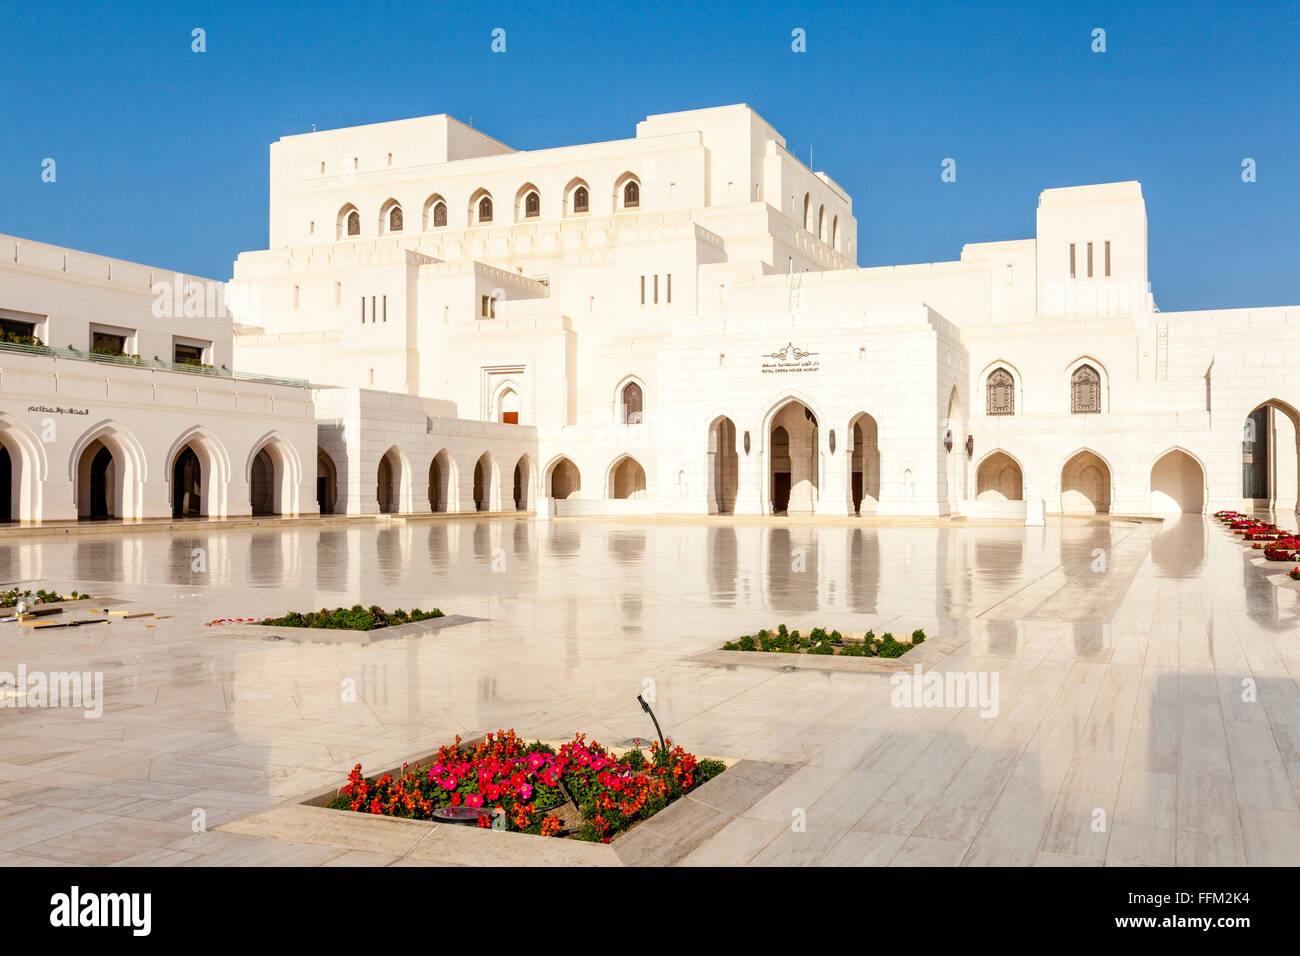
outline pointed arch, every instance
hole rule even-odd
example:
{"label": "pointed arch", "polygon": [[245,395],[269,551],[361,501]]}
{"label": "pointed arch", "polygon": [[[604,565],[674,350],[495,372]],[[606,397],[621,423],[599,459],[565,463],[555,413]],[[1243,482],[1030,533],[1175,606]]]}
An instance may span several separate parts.
{"label": "pointed arch", "polygon": [[764,456],[762,499],[766,514],[795,513],[813,513],[817,508],[820,496],[821,454],[821,427],[825,419],[819,406],[801,392],[790,390],[768,405],[762,417],[759,453]]}
{"label": "pointed arch", "polygon": [[0,520],[22,522],[39,522],[43,516],[43,490],[48,471],[44,445],[30,427],[6,412],[0,412],[0,446],[9,459],[8,488],[0,488]]}
{"label": "pointed arch", "polygon": [[[228,487],[231,475],[230,459],[222,442],[206,426],[198,425],[188,429],[172,443],[167,454],[165,475],[168,485],[173,517],[191,516],[228,517]],[[177,465],[183,453],[188,450],[193,456],[193,465],[183,462],[182,476],[186,481],[193,480],[193,484],[186,485],[177,482]]]}
{"label": "pointed arch", "polygon": [[640,210],[641,202],[641,181],[632,171],[625,171],[615,180],[612,207],[615,212]]}
{"label": "pointed arch", "polygon": [[431,460],[429,472],[429,499],[430,511],[437,513],[453,513],[459,511],[459,481],[457,465],[454,457],[445,446]]}
{"label": "pointed arch", "polygon": [[981,457],[975,469],[976,483],[975,500],[980,501],[1020,501],[1024,499],[1023,487],[1024,473],[1022,464],[1014,455],[1002,449],[994,449]]}
{"label": "pointed arch", "polygon": [[1203,513],[1208,496],[1205,465],[1197,455],[1182,446],[1174,445],[1155,456],[1149,474],[1149,509],[1154,514]]}
{"label": "pointed arch", "polygon": [[473,481],[473,499],[476,511],[500,511],[500,478],[495,460],[490,451],[484,451],[475,462]]}
{"label": "pointed arch", "polygon": [[627,453],[616,458],[607,469],[606,478],[606,498],[615,499],[644,499],[647,495],[647,486],[645,470],[638,460]]}
{"label": "pointed arch", "polygon": [[514,199],[514,221],[518,222],[538,219],[540,215],[540,191],[536,185],[531,182],[527,182],[516,191]]}
{"label": "pointed arch", "polygon": [[546,478],[544,485],[546,497],[565,500],[579,497],[581,489],[581,472],[571,459],[563,455],[557,455],[548,465],[545,471]]}
{"label": "pointed arch", "polygon": [[874,412],[863,409],[850,416],[847,431],[849,445],[846,461],[849,471],[850,513],[858,516],[872,514],[879,510],[882,470],[881,465],[879,420]]}
{"label": "pointed arch", "polygon": [[396,444],[388,448],[377,462],[375,473],[376,477],[376,500],[379,513],[409,513],[411,509],[411,479],[409,462],[404,452]]}
{"label": "pointed arch", "polygon": [[1060,467],[1060,514],[1106,514],[1110,512],[1113,469],[1107,459],[1094,450],[1085,447],[1076,450],[1065,458]]}
{"label": "pointed arch", "polygon": [[[253,510],[253,514],[296,515],[301,514],[300,490],[303,470],[301,459],[293,445],[277,430],[273,429],[256,440],[251,447],[245,467],[244,476],[250,487],[250,506],[259,503]],[[264,469],[269,463],[270,473],[265,475]],[[266,456],[262,463],[257,462],[261,454]],[[255,470],[258,488],[254,489]]]}
{"label": "pointed arch", "polygon": [[581,216],[588,215],[590,211],[590,186],[583,178],[575,177],[566,185],[564,193],[564,216]]}
{"label": "pointed arch", "polygon": [[[737,429],[734,421],[729,415],[721,414],[714,418],[708,429],[708,448],[706,465],[708,513],[733,514],[739,490],[739,454],[737,446]],[[684,485],[684,476],[679,474],[679,486]]]}
{"label": "pointed arch", "polygon": [[[147,479],[147,461],[141,444],[131,431],[114,420],[106,419],[87,429],[74,444],[68,463],[68,474],[74,490],[74,504],[78,518],[100,516],[137,520],[144,516],[144,490]],[[104,447],[113,458],[99,505],[105,508],[104,515],[97,515],[91,492],[94,467],[92,446]]]}
{"label": "pointed arch", "polygon": [[353,203],[346,203],[339,211],[336,223],[336,238],[340,240],[359,238],[361,233],[361,219],[359,209]]}
{"label": "pointed arch", "polygon": [[332,457],[322,448],[317,446],[316,497],[319,513],[323,515],[335,514],[337,506],[338,484],[338,476],[337,467]]}
{"label": "pointed arch", "polygon": [[513,475],[512,499],[515,511],[529,511],[534,509],[534,492],[533,487],[535,482],[534,471],[531,458],[527,453],[523,453],[514,464]]}
{"label": "pointed arch", "polygon": [[422,212],[422,219],[423,231],[426,232],[447,227],[448,223],[447,209],[447,202],[441,194],[434,193],[425,200]]}
{"label": "pointed arch", "polygon": [[467,214],[467,220],[471,226],[490,225],[494,220],[494,210],[492,194],[486,188],[480,188],[473,193],[470,199]]}
{"label": "pointed arch", "polygon": [[402,233],[404,229],[404,212],[400,202],[394,198],[388,198],[380,207],[377,233],[382,236]]}

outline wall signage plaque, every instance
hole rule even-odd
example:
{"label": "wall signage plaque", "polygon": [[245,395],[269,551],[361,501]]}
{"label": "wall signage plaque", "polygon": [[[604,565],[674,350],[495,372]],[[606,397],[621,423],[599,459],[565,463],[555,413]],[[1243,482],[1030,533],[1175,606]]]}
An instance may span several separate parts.
{"label": "wall signage plaque", "polygon": [[791,343],[780,350],[762,355],[761,372],[765,374],[782,374],[808,372],[815,372],[819,370],[818,353],[802,350]]}
{"label": "wall signage plaque", "polygon": [[48,414],[89,415],[89,409],[80,409],[60,406],[56,407],[52,407],[41,405],[33,405],[26,409],[30,412]]}

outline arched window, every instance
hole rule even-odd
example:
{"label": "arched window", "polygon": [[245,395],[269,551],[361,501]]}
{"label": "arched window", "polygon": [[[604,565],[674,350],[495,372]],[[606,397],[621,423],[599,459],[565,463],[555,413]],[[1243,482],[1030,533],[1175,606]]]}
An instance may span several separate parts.
{"label": "arched window", "polygon": [[537,192],[529,192],[525,199],[525,208],[524,213],[526,218],[533,218],[539,216],[540,210],[540,199]]}
{"label": "arched window", "polygon": [[1071,413],[1101,413],[1101,378],[1097,370],[1090,365],[1085,364],[1078,367],[1071,376]]}
{"label": "arched window", "polygon": [[478,202],[478,223],[488,223],[492,222],[493,216],[493,210],[492,201],[490,196],[485,196]]}
{"label": "arched window", "polygon": [[1014,415],[1014,380],[1011,374],[1004,368],[997,368],[988,377],[986,381],[986,414],[991,415]]}
{"label": "arched window", "polygon": [[630,382],[623,388],[620,398],[620,422],[627,425],[642,423],[643,418],[643,393],[640,385],[635,382]]}
{"label": "arched window", "polygon": [[804,198],[803,209],[803,226],[805,230],[811,231],[811,222],[810,218],[811,208],[811,203],[810,194],[806,193]]}
{"label": "arched window", "polygon": [[639,207],[639,184],[634,180],[626,183],[623,190],[623,204],[624,208],[635,208]]}
{"label": "arched window", "polygon": [[389,222],[388,224],[390,232],[400,232],[403,228],[403,215],[401,205],[394,205],[389,212]]}
{"label": "arched window", "polygon": [[348,214],[346,222],[346,235],[351,236],[360,236],[360,219],[359,212],[354,209]]}
{"label": "arched window", "polygon": [[589,210],[589,192],[586,186],[580,186],[573,192],[573,211],[576,213],[587,213]]}
{"label": "arched window", "polygon": [[447,223],[447,208],[445,202],[439,201],[433,206],[433,225],[435,228],[446,227]]}
{"label": "arched window", "polygon": [[839,235],[838,216],[835,216],[832,221],[831,234],[831,244],[834,249],[839,250]]}

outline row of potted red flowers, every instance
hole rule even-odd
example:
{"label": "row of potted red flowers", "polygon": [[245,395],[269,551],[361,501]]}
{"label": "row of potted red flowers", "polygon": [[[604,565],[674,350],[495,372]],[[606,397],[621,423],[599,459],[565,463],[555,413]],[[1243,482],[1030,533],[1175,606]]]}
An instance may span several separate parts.
{"label": "row of potted red flowers", "polygon": [[[1250,542],[1252,550],[1261,550],[1266,560],[1293,562],[1300,559],[1300,536],[1278,528],[1276,524],[1249,517],[1237,511],[1225,510],[1214,513],[1214,517],[1226,524],[1233,533]],[[1289,572],[1292,580],[1300,580],[1300,565]]]}
{"label": "row of potted red flowers", "polygon": [[607,843],[611,837],[666,807],[668,803],[726,769],[720,760],[698,759],[678,746],[654,744],[648,757],[635,749],[617,758],[581,733],[557,750],[539,741],[527,744],[512,731],[502,730],[469,747],[457,736],[455,745],[441,748],[433,763],[403,767],[401,773],[367,780],[357,764],[337,797],[329,804],[330,808],[416,819],[432,819],[434,810],[452,806],[479,809],[478,826],[488,828],[496,817],[504,817],[505,829],[548,836],[560,835],[563,825],[554,811],[571,796],[583,819],[576,838]]}

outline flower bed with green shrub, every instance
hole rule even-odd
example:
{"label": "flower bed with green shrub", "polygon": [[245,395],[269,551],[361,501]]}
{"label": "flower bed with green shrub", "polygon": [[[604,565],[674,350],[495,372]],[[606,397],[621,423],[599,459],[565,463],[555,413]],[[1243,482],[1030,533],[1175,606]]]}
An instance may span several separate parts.
{"label": "flower bed with green shrub", "polygon": [[388,612],[377,606],[365,608],[358,604],[349,608],[323,609],[305,613],[293,611],[281,617],[263,620],[257,623],[267,626],[355,630],[366,631],[443,617],[444,613],[437,608],[427,612],[417,608],[408,612],[402,609]]}
{"label": "flower bed with green shrub", "polygon": [[90,594],[80,594],[75,590],[65,596],[56,591],[48,591],[41,589],[35,591],[13,588],[0,593],[0,607],[12,607],[25,600],[29,603],[54,603],[78,601],[92,599]]}
{"label": "flower bed with green shrub", "polygon": [[344,787],[328,805],[332,809],[431,821],[435,810],[460,806],[479,811],[476,824],[481,828],[497,827],[513,831],[606,843],[631,826],[654,815],[676,799],[727,769],[722,761],[696,758],[679,747],[655,745],[648,756],[635,749],[617,757],[581,734],[557,749],[540,741],[526,743],[512,731],[502,730],[473,745],[463,745],[457,736],[455,745],[441,748],[430,764],[403,765],[401,773],[367,780],[357,764]]}
{"label": "flower bed with green shrub", "polygon": [[735,641],[727,641],[721,649],[728,651],[748,651],[865,657],[897,658],[927,639],[923,629],[913,630],[910,642],[899,642],[889,631],[878,637],[871,630],[861,635],[846,635],[837,630],[828,631],[823,628],[813,628],[806,637],[798,630],[790,630],[782,623],[774,633],[764,629],[753,635],[746,635]]}

